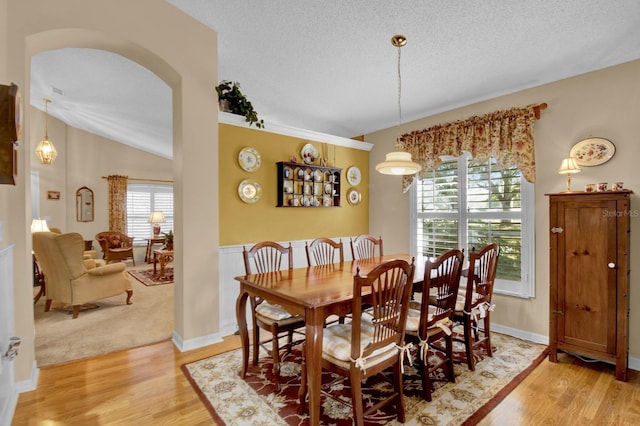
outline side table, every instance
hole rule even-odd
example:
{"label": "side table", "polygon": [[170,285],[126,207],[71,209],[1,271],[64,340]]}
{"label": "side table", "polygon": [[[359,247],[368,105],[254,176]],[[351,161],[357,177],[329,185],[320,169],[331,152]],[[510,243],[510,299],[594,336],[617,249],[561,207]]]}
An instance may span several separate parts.
{"label": "side table", "polygon": [[165,242],[165,237],[155,236],[147,239],[147,244],[145,258],[145,262],[150,264],[153,260],[152,256],[153,246],[156,244],[164,244]]}
{"label": "side table", "polygon": [[163,278],[165,275],[165,268],[167,264],[174,260],[174,254],[173,250],[153,250],[153,273],[155,277],[157,270],[157,264],[160,263],[160,269],[159,273],[158,278]]}

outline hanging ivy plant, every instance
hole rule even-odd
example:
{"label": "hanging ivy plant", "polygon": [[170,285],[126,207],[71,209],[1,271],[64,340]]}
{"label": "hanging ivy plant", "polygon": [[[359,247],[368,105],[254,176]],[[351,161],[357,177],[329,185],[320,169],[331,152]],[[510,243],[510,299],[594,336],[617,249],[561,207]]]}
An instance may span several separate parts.
{"label": "hanging ivy plant", "polygon": [[238,82],[222,81],[215,88],[218,95],[218,99],[222,110],[235,114],[241,115],[245,117],[245,121],[248,122],[250,126],[254,123],[257,128],[264,128],[264,121],[259,118],[251,103],[240,90],[240,85]]}

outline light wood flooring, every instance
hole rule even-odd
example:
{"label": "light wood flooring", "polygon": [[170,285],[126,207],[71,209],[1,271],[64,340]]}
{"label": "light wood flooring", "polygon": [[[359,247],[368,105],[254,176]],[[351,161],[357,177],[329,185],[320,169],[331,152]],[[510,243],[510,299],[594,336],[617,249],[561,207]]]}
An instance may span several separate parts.
{"label": "light wood flooring", "polygon": [[[221,343],[182,353],[169,341],[58,365],[41,368],[37,391],[20,394],[12,425],[137,425],[214,425],[208,412],[180,369],[180,365],[240,347],[239,336],[229,336]],[[585,363],[569,355],[561,354],[559,363],[555,364],[545,360],[500,404],[479,424],[488,425],[640,425],[640,371],[630,371],[628,383],[620,382],[614,379],[612,366],[601,363]]]}

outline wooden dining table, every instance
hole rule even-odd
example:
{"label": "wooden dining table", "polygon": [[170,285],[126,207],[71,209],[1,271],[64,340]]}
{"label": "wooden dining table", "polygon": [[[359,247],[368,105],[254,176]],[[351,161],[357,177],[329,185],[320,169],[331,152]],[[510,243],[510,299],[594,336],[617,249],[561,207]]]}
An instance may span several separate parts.
{"label": "wooden dining table", "polygon": [[[414,256],[407,254],[394,254],[383,256],[328,265],[297,268],[265,273],[246,275],[235,277],[240,283],[240,289],[236,305],[236,313],[242,345],[242,364],[241,377],[246,377],[249,359],[249,340],[246,317],[247,302],[248,296],[258,296],[274,304],[278,304],[292,314],[301,316],[305,322],[305,339],[310,425],[319,425],[321,404],[322,347],[324,320],[331,315],[344,316],[351,312],[354,276],[359,268],[362,277],[379,264],[392,259],[402,259],[411,263]],[[414,284],[419,285],[423,281],[424,267],[424,258],[416,257],[415,263]]]}

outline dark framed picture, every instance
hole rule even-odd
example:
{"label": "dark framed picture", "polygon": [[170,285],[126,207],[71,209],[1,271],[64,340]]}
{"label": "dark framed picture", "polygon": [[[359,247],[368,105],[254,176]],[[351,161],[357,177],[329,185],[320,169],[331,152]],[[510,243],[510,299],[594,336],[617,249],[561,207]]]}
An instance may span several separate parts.
{"label": "dark framed picture", "polygon": [[47,191],[47,200],[60,200],[61,195],[60,191]]}

